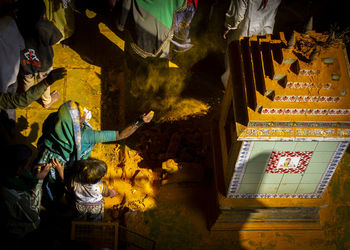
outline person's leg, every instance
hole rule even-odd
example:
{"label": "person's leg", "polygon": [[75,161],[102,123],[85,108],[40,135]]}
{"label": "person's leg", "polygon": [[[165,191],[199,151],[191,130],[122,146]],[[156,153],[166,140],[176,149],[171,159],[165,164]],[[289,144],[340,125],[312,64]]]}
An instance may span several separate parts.
{"label": "person's leg", "polygon": [[119,16],[117,19],[116,24],[118,30],[120,31],[124,31],[124,28],[126,24],[130,9],[131,9],[132,0],[123,0]]}
{"label": "person's leg", "polygon": [[96,205],[92,205],[88,206],[87,219],[87,221],[96,222],[102,222],[104,217],[104,202],[99,203],[101,204]]}
{"label": "person's leg", "polygon": [[25,77],[24,75],[22,79],[23,83],[23,90],[26,91],[32,86],[34,85],[35,81],[35,76],[33,75],[25,75]]}
{"label": "person's leg", "polygon": [[[52,91],[54,92],[50,93],[50,85],[46,90],[41,97],[42,103],[44,107],[44,108],[48,108],[59,99],[59,95],[58,91]],[[38,82],[46,78],[53,68],[51,66],[50,69],[48,71],[39,73],[37,79]]]}
{"label": "person's leg", "polygon": [[76,202],[74,202],[73,207],[72,216],[73,214],[73,220],[76,221],[84,221],[85,219],[86,214],[88,210],[87,206],[85,206]]}

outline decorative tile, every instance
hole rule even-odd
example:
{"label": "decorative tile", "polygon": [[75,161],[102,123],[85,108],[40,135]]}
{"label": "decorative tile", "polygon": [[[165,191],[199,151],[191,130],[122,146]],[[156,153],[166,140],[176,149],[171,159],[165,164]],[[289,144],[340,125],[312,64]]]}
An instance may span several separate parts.
{"label": "decorative tile", "polygon": [[331,83],[317,84],[317,85],[313,83],[305,82],[294,82],[289,81],[286,85],[286,88],[293,88],[297,89],[304,88],[317,88],[330,89],[332,85]]}
{"label": "decorative tile", "polygon": [[298,122],[278,121],[254,121],[250,121],[248,125],[248,127],[333,127],[346,128],[350,128],[350,122]]}
{"label": "decorative tile", "polygon": [[317,184],[299,184],[298,188],[297,189],[296,193],[314,193],[317,187]]}
{"label": "decorative tile", "polygon": [[238,193],[245,194],[251,194],[249,193],[253,194],[257,193],[258,189],[258,185],[256,184],[241,184],[239,188],[239,189]]}
{"label": "decorative tile", "polygon": [[276,95],[273,100],[273,101],[282,102],[313,102],[332,103],[336,103],[340,101],[342,97],[338,96],[307,96],[287,95]]}
{"label": "decorative tile", "polygon": [[315,151],[330,152],[334,152],[336,149],[339,143],[340,142],[333,141],[335,142],[318,142],[317,147],[316,145]]}
{"label": "decorative tile", "polygon": [[[251,161],[250,159],[246,167],[245,171],[246,175],[248,173],[260,173],[260,174],[265,172],[265,167],[266,169],[267,162],[269,159],[269,157],[264,158],[259,161]],[[253,159],[255,159],[254,157]],[[259,160],[261,159],[257,159]]]}
{"label": "decorative tile", "polygon": [[313,153],[314,152],[308,151],[273,151],[270,158],[269,162],[267,166],[266,173],[304,173]]}
{"label": "decorative tile", "polygon": [[235,167],[234,173],[229,186],[229,190],[228,193],[232,192],[233,193],[237,191],[241,182],[250,154],[254,144],[254,142],[248,141],[244,141],[242,144],[240,151]]}
{"label": "decorative tile", "polygon": [[249,184],[260,183],[262,175],[263,174],[251,174],[245,173],[244,175],[241,183],[244,184],[242,183]]}
{"label": "decorative tile", "polygon": [[276,142],[274,147],[274,151],[293,151],[295,149],[296,143],[297,142],[279,141],[277,142]]}
{"label": "decorative tile", "polygon": [[305,172],[305,174],[316,173],[324,173],[327,168],[329,163],[313,162],[315,163],[311,162],[310,162]]}
{"label": "decorative tile", "polygon": [[263,175],[262,182],[262,183],[267,184],[272,184],[272,183],[276,184],[280,183],[283,177],[283,174],[280,173],[276,174],[270,173],[266,173]]}
{"label": "decorative tile", "polygon": [[338,130],[338,135],[342,137],[349,136],[350,134],[350,129],[345,129],[343,130]]}
{"label": "decorative tile", "polygon": [[292,183],[297,184],[299,184],[303,176],[303,174],[284,174],[283,179],[282,177],[281,185],[282,183],[287,184],[288,182],[288,184]]}
{"label": "decorative tile", "polygon": [[[350,109],[304,109],[284,108],[263,108],[261,112],[262,114],[277,115],[299,115],[303,114],[310,115],[349,115],[350,113]],[[319,97],[311,97],[311,101],[313,102],[317,102]]]}
{"label": "decorative tile", "polygon": [[322,162],[329,163],[333,154],[333,152],[321,152],[315,151],[313,154],[311,160],[309,161],[313,163],[318,162]]}
{"label": "decorative tile", "polygon": [[275,183],[277,184],[262,184],[260,185],[258,191],[257,189],[257,193],[262,193],[260,194],[269,193],[276,193],[278,189],[279,185],[279,183]]}
{"label": "decorative tile", "polygon": [[[315,151],[313,155],[310,151],[295,152],[296,153],[301,153],[313,159],[313,161],[304,160],[304,165],[307,166],[305,173],[268,173],[261,170],[265,169],[265,165],[260,162],[249,161],[250,154],[255,142],[244,141],[242,146],[240,155],[236,163],[235,169],[235,173],[232,179],[228,192],[227,197],[232,198],[301,198],[310,199],[321,198],[325,190],[349,143],[350,142],[338,142],[338,145],[334,152]],[[303,157],[299,155],[288,157],[296,159],[285,162],[287,158],[281,159],[281,153],[292,153],[292,152],[279,152],[279,158],[274,160],[275,165],[282,164],[281,168],[284,169],[286,165],[294,164],[298,167]],[[304,148],[316,147],[313,141],[308,144],[302,144],[299,146],[306,145]],[[244,177],[244,181],[249,182],[254,182],[263,178],[260,183],[243,183],[243,176],[247,174],[251,175]],[[255,147],[261,149],[263,145],[268,145],[263,143]],[[327,155],[324,159],[320,158],[322,154]],[[316,162],[326,160],[328,157],[328,162]],[[324,144],[318,148],[323,150]],[[270,157],[269,163],[272,162]],[[348,126],[344,124],[340,126]],[[272,156],[275,151],[273,151]]]}
{"label": "decorative tile", "polygon": [[331,178],[335,171],[339,163],[347,148],[349,144],[349,142],[339,142],[339,143],[336,150],[333,155],[327,168],[327,169],[323,175],[321,180],[319,184],[318,185],[316,192],[317,194],[322,195],[327,187]]}
{"label": "decorative tile", "polygon": [[314,69],[300,69],[299,73],[300,75],[311,76],[318,75],[320,74],[320,70]]}
{"label": "decorative tile", "polygon": [[316,147],[318,144],[318,142],[296,142],[295,149],[298,149],[300,151],[314,151]]}
{"label": "decorative tile", "polygon": [[321,179],[323,174],[321,173],[317,173],[307,174],[305,173],[302,178],[300,183],[317,184],[319,183]]}
{"label": "decorative tile", "polygon": [[284,194],[291,194],[295,193],[297,189],[299,184],[298,183],[296,184],[297,183],[289,184],[291,183],[285,184],[287,183],[281,183],[277,191],[277,193]]}

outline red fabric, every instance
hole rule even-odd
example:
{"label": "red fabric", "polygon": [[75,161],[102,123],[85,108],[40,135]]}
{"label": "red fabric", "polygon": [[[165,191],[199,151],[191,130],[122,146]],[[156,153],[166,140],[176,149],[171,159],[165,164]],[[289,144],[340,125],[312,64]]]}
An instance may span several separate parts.
{"label": "red fabric", "polygon": [[193,6],[197,7],[197,1],[199,0],[187,0],[187,5],[195,5]]}

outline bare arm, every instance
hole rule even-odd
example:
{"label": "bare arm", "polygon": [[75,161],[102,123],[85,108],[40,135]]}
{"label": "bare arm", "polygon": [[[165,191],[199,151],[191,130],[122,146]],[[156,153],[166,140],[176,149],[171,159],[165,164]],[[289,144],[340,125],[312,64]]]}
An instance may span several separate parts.
{"label": "bare arm", "polygon": [[59,174],[62,181],[63,183],[64,179],[64,167],[65,163],[60,164],[58,160],[59,159],[53,159],[52,162],[53,167],[57,170]]}
{"label": "bare arm", "polygon": [[119,133],[119,131],[116,131],[116,140],[121,140],[126,138],[133,134],[143,123],[149,123],[152,119],[154,115],[154,113],[155,112],[151,111],[147,114],[148,115],[144,114],[134,123],[130,125]]}
{"label": "bare arm", "polygon": [[48,163],[44,165],[37,165],[34,167],[35,175],[37,178],[41,180],[45,178],[49,171],[52,165],[51,163]]}
{"label": "bare arm", "polygon": [[109,196],[111,198],[117,195],[118,194],[114,189],[110,189],[104,181],[103,183],[103,187],[104,185],[103,189],[102,194],[104,197],[108,197]]}

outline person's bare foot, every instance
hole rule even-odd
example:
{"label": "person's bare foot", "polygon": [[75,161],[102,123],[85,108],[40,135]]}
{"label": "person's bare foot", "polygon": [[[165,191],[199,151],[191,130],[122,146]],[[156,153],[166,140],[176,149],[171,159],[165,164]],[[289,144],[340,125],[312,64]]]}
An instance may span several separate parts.
{"label": "person's bare foot", "polygon": [[51,102],[47,104],[45,104],[43,105],[45,109],[46,108],[47,109],[48,108],[59,99],[59,92],[55,90],[56,91],[54,91],[50,94],[51,96]]}

